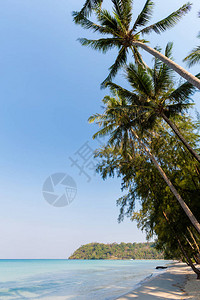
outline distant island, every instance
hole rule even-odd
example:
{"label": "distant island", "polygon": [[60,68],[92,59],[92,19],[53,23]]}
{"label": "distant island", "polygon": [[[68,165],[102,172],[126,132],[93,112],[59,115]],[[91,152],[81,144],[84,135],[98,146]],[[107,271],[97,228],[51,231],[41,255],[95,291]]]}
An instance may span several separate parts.
{"label": "distant island", "polygon": [[119,244],[115,243],[110,244],[96,243],[91,243],[83,245],[76,250],[69,258],[70,259],[108,259],[112,260],[117,259],[164,259],[164,253],[155,249],[154,243],[123,243],[123,242]]}

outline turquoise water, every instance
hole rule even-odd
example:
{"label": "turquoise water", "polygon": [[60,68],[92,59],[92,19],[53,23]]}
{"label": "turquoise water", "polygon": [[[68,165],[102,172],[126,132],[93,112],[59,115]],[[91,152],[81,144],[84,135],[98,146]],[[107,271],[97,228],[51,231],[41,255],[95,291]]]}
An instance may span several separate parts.
{"label": "turquoise water", "polygon": [[100,260],[15,260],[0,260],[0,299],[4,300],[19,299],[68,300],[68,299],[93,300],[111,300],[132,290],[140,284],[146,278],[161,272],[154,269],[158,265],[164,265],[172,261],[154,260],[116,260],[112,261]]}

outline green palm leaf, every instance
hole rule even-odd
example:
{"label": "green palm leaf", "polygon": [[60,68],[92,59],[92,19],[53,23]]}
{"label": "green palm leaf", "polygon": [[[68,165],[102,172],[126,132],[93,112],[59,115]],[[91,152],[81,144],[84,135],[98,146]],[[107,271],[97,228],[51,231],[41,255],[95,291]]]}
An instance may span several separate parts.
{"label": "green palm leaf", "polygon": [[169,118],[176,117],[178,113],[183,113],[183,112],[188,110],[193,104],[189,103],[188,103],[178,102],[180,103],[172,104],[168,106],[164,109],[164,114]]}
{"label": "green palm leaf", "polygon": [[113,124],[112,124],[105,126],[100,130],[93,135],[93,139],[97,138],[98,137],[102,137],[109,134],[112,130],[113,132]]}
{"label": "green palm leaf", "polygon": [[[186,82],[180,86],[169,95],[168,98],[170,100],[177,101],[177,98],[180,101],[184,101],[188,100],[189,102],[189,97],[190,97],[195,93],[196,89],[193,85],[188,82]],[[196,77],[200,79],[200,74],[199,72],[196,76]]]}
{"label": "green palm leaf", "polygon": [[[115,31],[111,28],[106,26],[102,26],[98,24],[96,24],[88,19],[87,17],[83,16],[75,23],[80,25],[85,29],[89,29],[93,31],[94,32],[98,32],[102,34],[115,34]],[[75,12],[75,10],[72,14],[75,19],[79,14],[79,12]]]}
{"label": "green palm leaf", "polygon": [[[155,95],[159,95],[160,92],[161,94],[165,91],[170,89],[170,85],[172,84],[173,76],[173,70],[165,64],[161,62],[158,58],[155,58],[154,61],[154,66],[152,76],[154,84],[154,91]],[[172,59],[172,51],[173,43],[168,43],[165,49],[165,56],[171,59]],[[156,48],[158,49],[156,50],[161,52],[161,49]]]}
{"label": "green palm leaf", "polygon": [[116,20],[117,19],[113,17],[108,11],[104,9],[105,10],[98,10],[97,15],[97,19],[100,23],[102,26],[110,28],[111,32],[116,33],[114,32],[118,30],[118,24]]}
{"label": "green palm leaf", "polygon": [[183,60],[187,62],[189,67],[191,67],[196,64],[200,62],[200,46],[197,47],[192,50],[192,52]]}
{"label": "green palm leaf", "polygon": [[125,0],[127,1],[119,0],[112,0],[112,2],[114,5],[114,9],[115,17],[117,17],[119,19],[120,23],[124,25],[127,30],[131,21],[132,15],[131,10],[132,12],[132,4],[133,0]]}
{"label": "green palm leaf", "polygon": [[111,81],[115,76],[120,68],[125,65],[125,64],[127,60],[127,49],[124,47],[123,46],[120,50],[118,55],[114,63],[109,69],[110,70],[109,74],[106,79],[102,82],[101,87],[101,88],[105,88],[105,86],[106,82]]}
{"label": "green palm leaf", "polygon": [[75,23],[79,23],[80,19],[83,19],[81,18],[86,17],[90,15],[93,9],[95,9],[97,7],[101,6],[101,5],[103,1],[104,0],[86,0],[80,12],[79,11],[76,15],[72,15],[75,17],[73,18]]}
{"label": "green palm leaf", "polygon": [[[195,48],[191,51],[191,53],[182,61],[186,61],[187,62],[189,67],[190,67],[200,62],[200,46],[199,46]],[[200,32],[197,37],[200,39]],[[200,17],[200,14],[199,15]]]}
{"label": "green palm leaf", "polygon": [[112,93],[115,94],[117,93],[121,99],[126,99],[129,104],[134,104],[138,105],[141,104],[141,100],[140,100],[139,96],[132,92],[131,92],[112,82],[107,82],[106,85],[106,87],[109,87]]}
{"label": "green palm leaf", "polygon": [[85,38],[81,38],[79,39],[78,39],[81,44],[81,45],[86,46],[90,46],[92,49],[102,51],[104,53],[105,53],[109,50],[115,47],[121,48],[121,43],[120,39],[116,38],[111,38],[95,40],[89,40]]}
{"label": "green palm leaf", "polygon": [[88,122],[90,123],[97,122],[100,120],[101,120],[101,114],[97,113],[98,114],[94,114],[88,118]]}
{"label": "green palm leaf", "polygon": [[139,65],[143,66],[144,68],[148,68],[148,67],[144,61],[143,60],[142,56],[137,49],[137,47],[132,47],[133,56],[136,64]]}
{"label": "green palm leaf", "polygon": [[156,23],[141,30],[140,33],[144,34],[148,34],[152,32],[153,31],[157,33],[160,33],[175,26],[180,19],[191,9],[191,6],[192,4],[188,2],[188,3],[184,5],[176,11],[174,12],[164,19]]}
{"label": "green palm leaf", "polygon": [[130,84],[135,91],[140,91],[140,94],[142,94],[148,97],[151,97],[152,95],[153,88],[152,83],[152,78],[147,74],[149,73],[145,72],[143,68],[139,65],[140,66],[135,66],[135,65],[131,63],[126,69],[127,74],[127,78]]}
{"label": "green palm leaf", "polygon": [[139,120],[141,132],[144,133],[145,131],[150,129],[151,130],[153,129],[158,120],[158,117],[156,113],[155,113],[153,110],[148,113],[146,113],[144,119],[140,118],[142,117],[140,116]]}
{"label": "green palm leaf", "polygon": [[132,31],[132,32],[136,31],[137,28],[141,26],[145,26],[149,21],[152,15],[153,9],[154,4],[153,1],[149,0],[147,0],[142,11],[141,12],[138,16],[133,26]]}

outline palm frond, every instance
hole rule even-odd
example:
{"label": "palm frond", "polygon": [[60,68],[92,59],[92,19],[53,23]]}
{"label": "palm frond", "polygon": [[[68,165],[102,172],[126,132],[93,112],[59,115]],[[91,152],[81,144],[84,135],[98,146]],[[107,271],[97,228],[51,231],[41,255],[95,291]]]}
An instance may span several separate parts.
{"label": "palm frond", "polygon": [[124,21],[127,16],[127,14],[131,13],[133,0],[112,0],[113,6],[114,4],[114,9],[113,9],[115,14],[117,14],[121,21]]}
{"label": "palm frond", "polygon": [[[154,83],[154,89],[155,95],[159,95],[159,94],[169,90],[173,82],[173,73],[174,71],[167,65],[163,63],[157,58],[155,58],[154,61],[154,66],[152,76]],[[172,51],[173,43],[168,43],[165,49],[165,56],[169,58],[172,58]],[[160,51],[162,50],[158,49],[156,49]]]}
{"label": "palm frond", "polygon": [[156,85],[154,87],[155,95],[161,95],[165,93],[165,92],[170,90],[171,86],[173,86],[173,75],[174,71],[165,64],[163,64],[157,77]]}
{"label": "palm frond", "polygon": [[140,105],[141,103],[139,96],[132,92],[131,92],[112,82],[107,82],[106,85],[106,87],[109,87],[112,92],[116,93],[117,90],[117,93],[121,99],[126,99],[127,101],[127,103],[133,104]]}
{"label": "palm frond", "polygon": [[146,129],[153,129],[153,127],[154,127],[157,120],[157,115],[154,111],[150,111],[147,115],[147,112],[144,116],[144,119],[141,118],[141,115],[139,119],[140,127],[141,132],[144,133]]}
{"label": "palm frond", "polygon": [[124,66],[127,60],[127,50],[123,45],[120,50],[118,55],[114,63],[109,69],[109,74],[106,79],[102,82],[101,87],[101,88],[105,88],[105,83],[112,80],[116,75],[119,69],[123,66]]}
{"label": "palm frond", "polygon": [[107,106],[105,107],[110,107],[111,105],[111,107],[116,104],[117,100],[117,99],[113,97],[106,95],[108,96],[105,96],[102,100],[102,102]]}
{"label": "palm frond", "polygon": [[117,127],[112,133],[112,134],[109,139],[108,142],[109,145],[114,146],[115,146],[115,150],[117,148],[121,148],[122,140],[123,134],[122,136],[122,131],[121,127]]}
{"label": "palm frond", "polygon": [[136,64],[139,65],[140,65],[145,68],[148,69],[148,67],[144,61],[142,57],[142,56],[137,49],[138,48],[134,46],[132,50],[133,50],[133,56]]}
{"label": "palm frond", "polygon": [[129,143],[129,137],[127,129],[124,133],[123,138],[122,149],[122,153],[125,158],[127,155],[127,150]]}
{"label": "palm frond", "polygon": [[139,93],[148,96],[146,97],[151,97],[153,89],[151,76],[149,76],[148,72],[143,69],[140,65],[136,67],[136,66],[131,63],[130,63],[128,67],[126,69],[127,74],[127,78],[130,84],[134,90],[139,92]]}
{"label": "palm frond", "polygon": [[[191,100],[188,98],[190,97],[195,93],[196,89],[191,83],[187,82],[186,82],[180,86],[168,96],[169,101],[170,100],[179,101],[187,101]],[[200,79],[200,74],[199,72],[196,76],[196,77]]]}
{"label": "palm frond", "polygon": [[73,19],[75,23],[79,23],[79,22],[83,17],[87,17],[91,14],[92,10],[96,8],[96,7],[100,7],[103,1],[104,0],[86,0],[81,10],[75,15],[73,15],[74,17]]}
{"label": "palm frond", "polygon": [[166,47],[165,50],[165,56],[166,56],[171,59],[173,59],[172,55],[173,43],[174,42],[168,42]]}
{"label": "palm frond", "polygon": [[77,40],[81,43],[82,46],[88,46],[95,50],[98,50],[104,52],[102,53],[106,53],[109,50],[115,47],[120,48],[121,45],[120,40],[121,39],[115,38],[108,38],[96,40],[89,40],[85,38],[81,38]]}
{"label": "palm frond", "polygon": [[191,51],[191,53],[186,57],[185,57],[183,61],[186,61],[188,66],[191,67],[196,64],[200,62],[200,46],[199,46],[195,48]]}
{"label": "palm frond", "polygon": [[[102,26],[91,21],[86,17],[84,16],[81,17],[76,23],[80,25],[85,29],[89,29],[93,31],[94,32],[98,32],[102,34],[115,34],[115,30],[114,30],[111,28],[104,26]],[[79,12],[74,11],[72,14],[75,19],[79,14]]]}
{"label": "palm frond", "polygon": [[135,22],[131,31],[133,32],[136,31],[137,28],[141,26],[145,26],[147,22],[149,22],[150,19],[152,15],[153,9],[154,4],[153,1],[149,0],[147,0],[141,12],[138,16]]}
{"label": "palm frond", "polygon": [[183,113],[183,112],[188,110],[193,104],[178,102],[180,103],[172,104],[171,104],[165,107],[164,112],[164,113],[168,118],[177,116],[178,113]]}
{"label": "palm frond", "polygon": [[107,10],[103,9],[104,10],[99,10],[97,14],[97,18],[100,23],[102,26],[110,28],[110,30],[115,32],[116,31],[118,30],[118,24],[116,20]]}
{"label": "palm frond", "polygon": [[101,137],[105,136],[109,134],[113,131],[113,124],[109,124],[111,125],[105,126],[93,135],[93,139],[98,138],[96,137]]}
{"label": "palm frond", "polygon": [[121,0],[112,0],[112,2],[114,6],[113,10],[114,14],[120,28],[124,31],[129,29],[129,27],[132,17],[132,4],[133,0],[125,0],[127,1]]}
{"label": "palm frond", "polygon": [[[156,95],[157,87],[157,83],[159,79],[158,80],[159,76],[159,75],[161,71],[163,63],[156,57],[152,57],[154,58],[152,59],[154,63],[153,68],[148,70],[149,73],[152,78],[152,80],[154,88],[154,95]],[[159,52],[161,52],[162,49],[159,47],[155,47],[155,51],[156,50]]]}
{"label": "palm frond", "polygon": [[127,1],[123,1],[123,22],[125,25],[125,27],[128,31],[132,18],[132,10],[133,0],[125,0]]}
{"label": "palm frond", "polygon": [[91,123],[93,123],[99,121],[101,118],[101,114],[97,113],[98,114],[94,114],[88,118],[88,122]]}
{"label": "palm frond", "polygon": [[153,31],[159,34],[162,32],[175,26],[180,19],[187,13],[190,11],[192,4],[188,2],[176,11],[171,14],[167,17],[160,21],[156,23],[141,30],[140,33],[144,34],[148,34],[152,32]]}
{"label": "palm frond", "polygon": [[114,4],[114,9],[113,9],[115,13],[116,14],[117,14],[121,21],[123,18],[122,12],[123,10],[123,0],[112,0],[113,6]]}

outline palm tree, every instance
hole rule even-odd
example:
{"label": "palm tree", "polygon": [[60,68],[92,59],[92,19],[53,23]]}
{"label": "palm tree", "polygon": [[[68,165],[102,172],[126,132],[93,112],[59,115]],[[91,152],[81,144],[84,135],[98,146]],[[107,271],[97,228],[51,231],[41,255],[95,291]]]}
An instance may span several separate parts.
{"label": "palm tree", "polygon": [[73,12],[74,20],[76,24],[80,24],[83,28],[88,29],[106,36],[96,40],[91,40],[84,38],[79,39],[80,43],[85,46],[89,46],[96,50],[99,50],[105,53],[112,48],[117,48],[119,52],[114,63],[110,68],[110,73],[106,79],[102,84],[103,88],[105,81],[110,81],[116,74],[119,69],[127,62],[128,50],[132,51],[136,63],[145,66],[141,56],[138,51],[138,47],[140,47],[166,64],[193,85],[200,89],[200,80],[190,73],[155,49],[152,48],[147,45],[147,41],[140,37],[141,35],[148,34],[154,31],[159,34],[174,26],[191,8],[191,3],[187,3],[164,19],[149,26],[146,26],[151,17],[154,3],[150,0],[147,0],[141,12],[134,23],[132,25],[132,4],[133,0],[112,0],[113,6],[113,15],[108,10],[102,9],[99,5],[102,1],[96,1],[86,1],[87,4],[92,3],[94,4],[94,9],[95,15],[99,24],[97,24],[87,18],[87,14],[90,10],[85,9],[81,12]]}
{"label": "palm tree", "polygon": [[95,138],[99,136],[109,135],[110,137],[107,146],[113,146],[121,152],[126,158],[126,153],[127,145],[133,145],[133,140],[136,140],[146,153],[149,158],[157,169],[176,198],[195,228],[200,234],[200,225],[195,217],[176,189],[163,170],[157,161],[148,148],[145,140],[140,138],[137,132],[137,126],[133,126],[132,120],[134,120],[136,116],[135,112],[132,108],[130,109],[126,99],[118,97],[114,98],[108,96],[104,97],[103,102],[105,106],[105,110],[103,114],[96,114],[90,117],[89,120],[90,123],[95,122],[102,128],[93,136]]}
{"label": "palm tree", "polygon": [[[200,164],[200,157],[184,137],[176,125],[171,119],[177,117],[191,106],[188,99],[195,91],[195,87],[191,84],[187,82],[174,89],[173,70],[156,58],[155,57],[153,69],[143,69],[140,65],[136,66],[130,63],[126,70],[126,76],[133,90],[131,92],[111,82],[107,82],[106,86],[109,86],[111,90],[117,90],[120,97],[125,97],[131,101],[132,106],[138,106],[138,114],[135,120],[143,130],[146,129],[152,129],[156,122],[162,119],[167,123],[188,150]],[[168,43],[165,50],[165,57],[171,57],[172,49],[172,43]],[[200,73],[196,76],[200,77]]]}
{"label": "palm tree", "polygon": [[[189,67],[190,67],[200,62],[200,46],[198,46],[192,50],[190,54],[186,57],[185,57],[184,61],[186,61],[187,62]],[[200,38],[200,34],[199,33],[198,38]]]}

